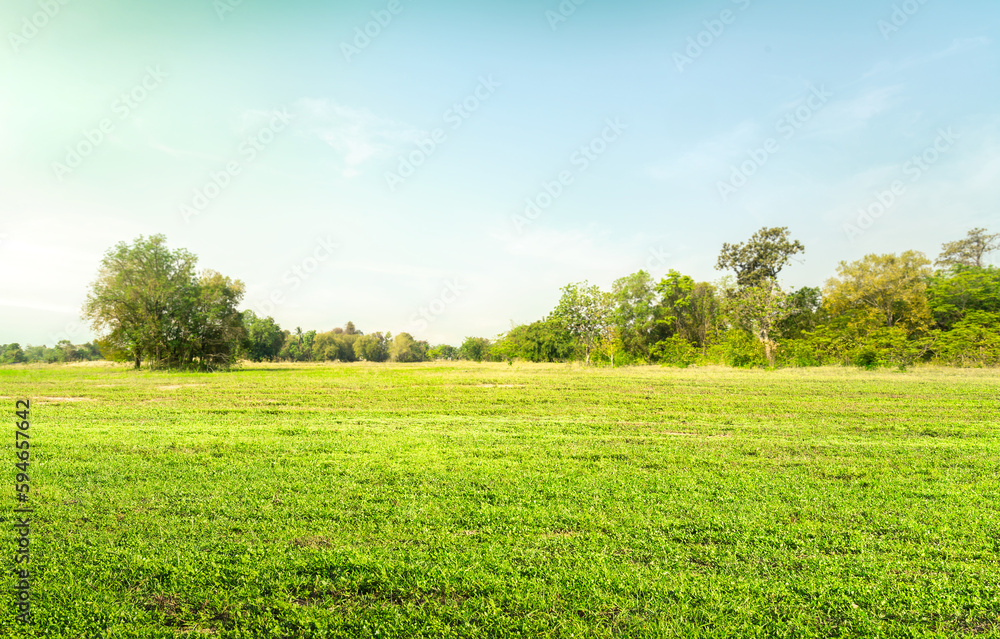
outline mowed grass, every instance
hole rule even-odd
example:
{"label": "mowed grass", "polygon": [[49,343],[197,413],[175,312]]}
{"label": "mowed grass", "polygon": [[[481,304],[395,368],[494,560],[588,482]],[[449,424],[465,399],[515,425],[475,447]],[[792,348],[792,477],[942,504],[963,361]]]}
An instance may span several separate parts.
{"label": "mowed grass", "polygon": [[0,367],[0,400],[7,417],[3,556],[13,565],[14,397],[32,398],[34,628],[15,625],[11,593],[0,606],[0,635],[31,637],[909,637],[1000,636],[1000,378],[995,370],[921,369],[904,373],[830,369],[759,371],[645,368],[585,369],[576,366],[455,363],[418,365],[267,365],[221,374],[178,374],[103,367]]}

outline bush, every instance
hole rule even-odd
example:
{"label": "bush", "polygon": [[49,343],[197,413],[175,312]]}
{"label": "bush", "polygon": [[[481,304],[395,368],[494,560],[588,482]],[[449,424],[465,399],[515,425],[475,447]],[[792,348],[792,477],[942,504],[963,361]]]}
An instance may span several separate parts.
{"label": "bush", "polygon": [[768,364],[763,344],[745,331],[734,329],[729,331],[726,336],[724,353],[725,363],[730,366],[740,368],[746,368],[767,367]]}
{"label": "bush", "polygon": [[698,350],[689,342],[678,335],[674,335],[669,338],[656,343],[651,350],[653,357],[663,365],[685,368],[697,362],[699,355]]}

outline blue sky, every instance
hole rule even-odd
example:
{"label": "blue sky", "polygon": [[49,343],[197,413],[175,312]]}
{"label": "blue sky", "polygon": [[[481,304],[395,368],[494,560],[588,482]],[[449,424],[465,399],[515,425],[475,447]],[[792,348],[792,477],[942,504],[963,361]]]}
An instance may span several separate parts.
{"label": "blue sky", "polygon": [[713,267],[722,242],[740,242],[762,226],[786,226],[806,247],[805,257],[782,273],[786,286],[822,285],[841,261],[916,248],[935,258],[942,242],[960,238],[972,227],[1000,228],[1000,92],[997,45],[1000,5],[994,2],[882,1],[823,3],[751,0],[677,3],[586,0],[487,2],[184,0],[156,4],[105,0],[7,0],[0,10],[0,317],[0,343],[84,342],[94,337],[78,315],[103,253],[118,242],[157,233],[200,257],[200,264],[246,283],[245,306],[273,316],[285,328],[328,330],[352,320],[364,331],[409,331],[419,339],[457,344],[467,335],[491,336],[549,313],[565,283],[586,280],[603,285],[642,268],[659,277],[671,268],[709,282],[723,275]]}

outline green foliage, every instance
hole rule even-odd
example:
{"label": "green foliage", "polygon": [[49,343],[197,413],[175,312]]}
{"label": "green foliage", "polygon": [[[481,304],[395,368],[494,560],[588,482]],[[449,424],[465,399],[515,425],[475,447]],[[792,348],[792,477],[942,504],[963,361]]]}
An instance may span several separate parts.
{"label": "green foliage", "polygon": [[517,359],[534,362],[550,362],[565,361],[575,358],[580,350],[577,343],[572,336],[558,320],[549,319],[515,327],[494,344],[492,348],[493,355],[499,360],[510,360]]}
{"label": "green foliage", "polygon": [[619,345],[619,352],[634,361],[639,360],[645,363],[650,360],[656,307],[656,287],[650,275],[644,271],[639,271],[633,274],[616,280],[613,284],[609,302],[610,306],[610,321],[614,328],[614,334]]}
{"label": "green foliage", "polygon": [[607,332],[612,323],[613,300],[610,295],[601,291],[599,287],[585,281],[581,283],[571,283],[563,287],[559,302],[548,319],[557,321],[567,332],[583,346],[585,361],[589,363],[592,351],[599,346],[600,342],[607,337]]}
{"label": "green foliage", "polygon": [[796,339],[801,338],[804,332],[813,330],[825,319],[822,310],[822,293],[818,287],[803,287],[785,297],[785,306],[788,311],[788,315],[774,324],[777,334],[788,339]]}
{"label": "green foliage", "polygon": [[652,350],[653,358],[663,365],[686,368],[697,362],[699,358],[699,352],[697,348],[680,335],[673,335],[656,343]]}
{"label": "green foliage", "polygon": [[354,343],[354,351],[358,360],[373,362],[386,362],[389,358],[389,346],[391,334],[384,335],[380,332],[359,336]]}
{"label": "green foliage", "polygon": [[417,341],[408,333],[403,332],[397,335],[390,346],[389,353],[389,361],[403,363],[410,363],[426,361],[428,358],[428,344],[424,341]]}
{"label": "green foliage", "polygon": [[993,267],[980,268],[959,265],[944,271],[939,271],[930,279],[927,290],[928,301],[936,326],[946,331],[950,330],[971,311],[984,311],[990,313],[1000,313],[1000,269]]}
{"label": "green foliage", "polygon": [[672,270],[655,286],[658,299],[654,310],[655,326],[655,335],[658,341],[671,338],[676,335],[704,350],[716,336],[721,308],[715,287],[705,282],[697,283],[690,277]]}
{"label": "green foliage", "polygon": [[724,243],[715,267],[720,270],[733,270],[736,274],[738,287],[760,286],[766,281],[775,280],[782,269],[788,264],[792,256],[805,250],[801,242],[790,240],[787,226],[770,228],[764,227],[755,233],[747,242],[733,245]]}
{"label": "green foliage", "polygon": [[458,359],[458,349],[452,346],[445,344],[433,346],[428,350],[428,359],[433,360],[453,360]]}
{"label": "green foliage", "polygon": [[243,283],[208,270],[199,277],[195,273],[196,257],[184,250],[168,251],[163,235],[155,235],[147,240],[141,236],[130,245],[122,242],[105,254],[96,279],[90,286],[83,312],[95,330],[102,332],[102,352],[118,360],[134,361],[137,369],[145,359],[153,367],[214,369],[227,367],[235,362],[245,338],[245,330],[240,314],[236,309],[244,293]]}
{"label": "green foliage", "polygon": [[260,318],[251,310],[243,311],[243,321],[246,332],[243,348],[243,352],[248,359],[255,362],[268,361],[274,361],[278,359],[286,337],[279,326],[272,317]]}
{"label": "green foliage", "polygon": [[491,361],[491,357],[492,341],[486,338],[476,337],[467,337],[459,349],[458,354],[460,359],[479,362],[486,361]]}
{"label": "green foliage", "polygon": [[724,360],[727,365],[737,368],[760,368],[769,366],[769,361],[763,343],[748,331],[736,328],[726,332],[723,353]]}
{"label": "green foliage", "polygon": [[[758,279],[756,284],[743,286],[734,290],[727,290],[724,302],[724,313],[731,327],[740,332],[750,334],[758,340],[763,350],[767,365],[774,367],[776,360],[778,344],[775,339],[777,333],[776,329],[792,312],[785,294],[774,279]],[[736,355],[736,360],[743,361],[743,355]],[[732,352],[743,353],[741,347]]]}
{"label": "green foliage", "polygon": [[27,358],[19,343],[12,343],[10,344],[0,345],[0,364],[10,364],[23,363],[27,361]]}
{"label": "green foliage", "polygon": [[912,332],[924,329],[931,323],[931,315],[926,295],[927,281],[931,274],[929,261],[921,252],[907,251],[901,254],[870,255],[851,263],[841,262],[838,268],[838,276],[828,280],[824,292],[826,307],[832,315],[853,314],[869,314],[878,319],[881,326],[890,327],[899,325]]}
{"label": "green foliage", "polygon": [[1000,366],[1000,314],[974,310],[969,312],[948,331],[941,333],[934,345],[935,353],[939,362],[959,366],[972,366],[977,367]]}
{"label": "green foliage", "polygon": [[57,363],[100,360],[103,358],[97,342],[75,345],[71,344],[68,340],[61,340],[53,347],[28,345],[23,350],[19,343],[5,344],[0,344],[0,364],[35,363]]}

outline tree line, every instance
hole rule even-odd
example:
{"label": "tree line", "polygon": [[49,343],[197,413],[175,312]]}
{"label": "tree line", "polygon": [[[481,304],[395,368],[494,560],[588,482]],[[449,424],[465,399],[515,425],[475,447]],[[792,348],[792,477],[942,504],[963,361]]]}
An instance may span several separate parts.
{"label": "tree line", "polygon": [[104,359],[96,342],[91,342],[80,345],[74,345],[68,340],[60,340],[55,347],[48,347],[44,345],[34,346],[28,345],[22,349],[20,343],[0,344],[0,364],[33,363],[58,363],[99,360]]}
{"label": "tree line", "polygon": [[557,305],[547,316],[494,337],[467,337],[460,346],[432,345],[407,333],[363,333],[352,322],[326,332],[281,329],[274,319],[238,309],[245,290],[243,283],[210,270],[196,272],[196,257],[183,249],[170,251],[162,234],[117,245],[106,253],[88,293],[82,314],[102,336],[96,342],[76,347],[65,340],[53,348],[0,345],[0,363],[75,361],[100,357],[152,368],[225,369],[242,359],[261,361],[419,362],[440,359],[484,361],[579,362],[610,366],[660,363],[669,365],[720,364],[741,367],[811,366],[835,364],[905,367],[921,361],[964,366],[1000,366],[1000,269],[985,262],[989,254],[1000,249],[1000,236],[976,227],[961,240],[945,243],[933,264],[923,253],[871,254],[853,262],[842,262],[824,286],[786,290],[779,281],[780,272],[806,248],[790,237],[787,227],[763,228],[743,243],[723,244],[715,267],[726,274],[714,282],[698,281],[673,269],[657,281],[644,270],[617,279],[607,291],[586,281],[564,285]]}
{"label": "tree line", "polygon": [[846,364],[868,367],[893,366],[904,368],[921,361],[964,366],[1000,366],[1000,269],[986,264],[987,255],[1000,248],[1000,236],[976,227],[964,239],[945,243],[935,263],[916,250],[893,254],[871,254],[853,262],[841,262],[824,286],[785,290],[778,281],[780,271],[806,247],[789,237],[787,227],[763,228],[744,243],[723,245],[715,267],[729,273],[715,282],[701,282],[672,270],[657,282],[644,270],[619,278],[607,292],[586,282],[566,284],[556,308],[542,320],[516,327],[483,345],[483,360],[567,361],[576,359],[609,365],[661,363],[673,365],[716,364],[744,367],[807,366]]}

